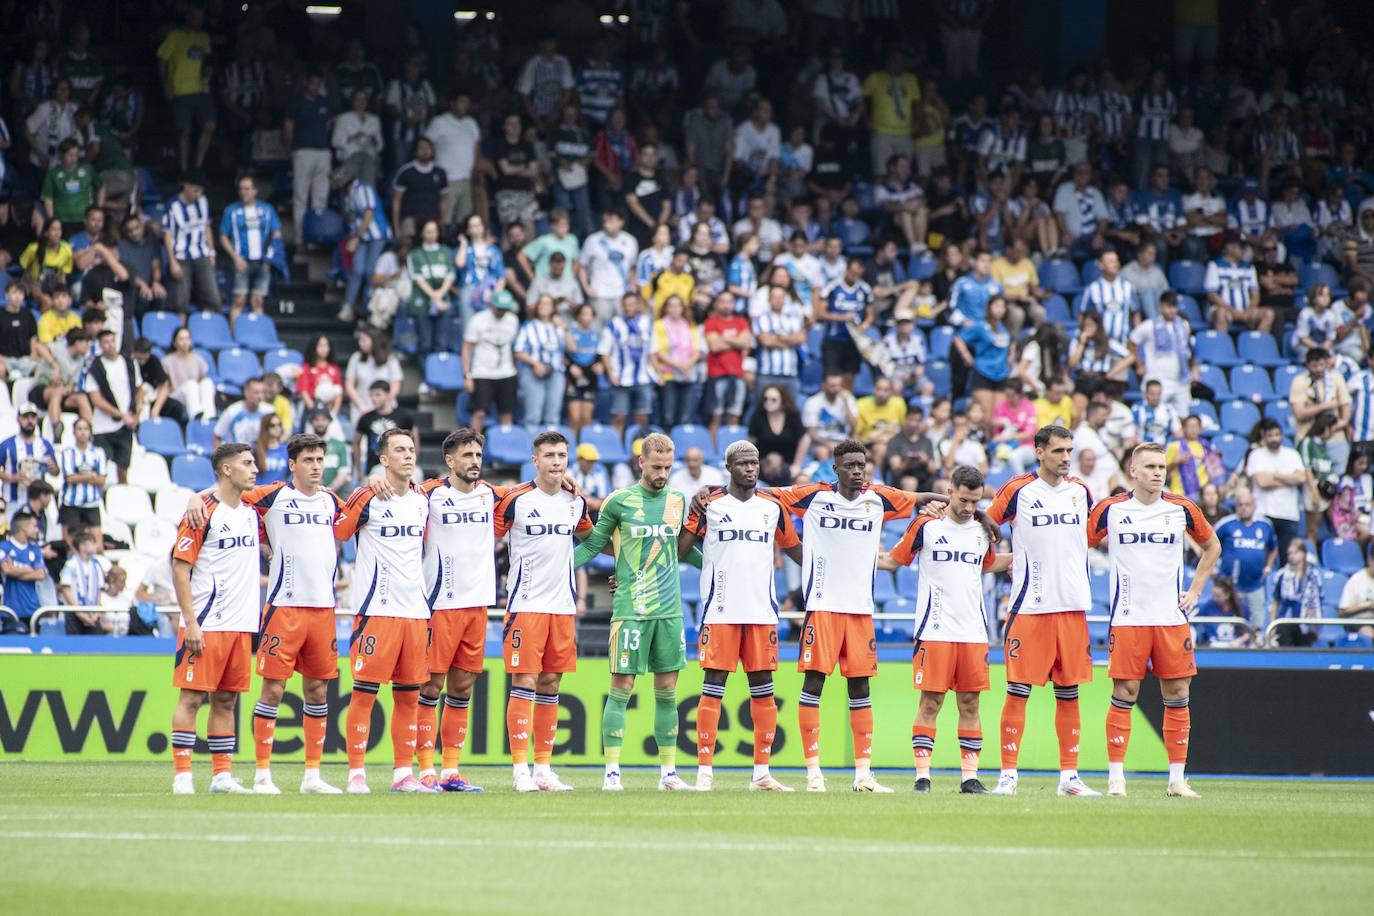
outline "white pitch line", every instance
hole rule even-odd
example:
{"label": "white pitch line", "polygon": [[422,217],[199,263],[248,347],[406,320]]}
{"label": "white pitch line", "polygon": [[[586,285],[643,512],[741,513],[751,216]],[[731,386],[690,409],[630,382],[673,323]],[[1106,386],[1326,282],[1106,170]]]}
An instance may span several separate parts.
{"label": "white pitch line", "polygon": [[[630,839],[565,840],[561,839],[385,836],[350,836],[349,843],[387,847],[431,847],[539,849],[568,851],[641,850],[669,852],[830,853],[861,855],[997,855],[1019,857],[1070,856],[1086,852],[1122,856],[1201,859],[1295,859],[1364,862],[1374,865],[1374,855],[1340,850],[1263,852],[1255,850],[1005,846],[938,844],[869,843],[831,843],[767,841],[649,841]],[[0,830],[0,839],[49,840],[247,844],[317,844],[319,835],[187,834],[174,833]]]}

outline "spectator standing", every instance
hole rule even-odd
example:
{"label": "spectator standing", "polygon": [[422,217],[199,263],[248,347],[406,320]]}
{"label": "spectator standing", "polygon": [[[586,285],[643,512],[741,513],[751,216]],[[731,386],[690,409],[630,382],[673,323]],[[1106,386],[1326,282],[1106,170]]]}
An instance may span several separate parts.
{"label": "spectator standing", "polygon": [[374,107],[384,91],[383,77],[378,67],[366,59],[366,48],[363,42],[355,37],[346,41],[344,60],[337,65],[332,75],[333,87],[339,100],[350,100],[357,91],[362,91],[367,95],[370,107]]}
{"label": "spectator standing", "polygon": [[237,442],[251,447],[256,443],[263,420],[276,415],[273,406],[264,400],[265,387],[260,377],[246,380],[243,386],[241,400],[231,403],[221,415],[214,428],[214,447],[226,442]]}
{"label": "spectator standing", "polygon": [[414,144],[415,158],[401,166],[393,178],[390,203],[391,223],[400,237],[414,240],[424,222],[428,220],[441,221],[449,206],[446,201],[448,182],[445,172],[435,164],[434,146],[427,138],[421,137]]}
{"label": "spectator standing", "polygon": [[1240,241],[1232,238],[1225,243],[1222,256],[1209,264],[1206,271],[1204,285],[1210,307],[1210,321],[1216,330],[1226,333],[1233,322],[1264,333],[1269,333],[1275,319],[1274,311],[1260,307],[1260,289],[1258,276],[1252,264],[1243,259],[1243,247]]}
{"label": "spectator standing", "polygon": [[669,429],[680,424],[696,422],[707,357],[707,344],[700,328],[696,326],[682,296],[674,294],[664,300],[660,317],[654,322],[654,344],[652,359],[660,381],[660,418],[664,428]]}
{"label": "spectator standing", "polygon": [[1290,386],[1288,397],[1293,413],[1297,440],[1307,437],[1314,422],[1324,414],[1331,414],[1332,422],[1325,443],[1334,465],[1339,468],[1347,465],[1350,448],[1348,435],[1352,413],[1352,401],[1349,389],[1341,373],[1333,371],[1333,359],[1330,352],[1324,348],[1316,347],[1308,350],[1305,358],[1306,372],[1295,377]]}
{"label": "spectator standing", "polygon": [[858,78],[846,65],[843,47],[837,44],[827,48],[825,69],[814,80],[811,96],[816,111],[815,136],[817,142],[823,138],[836,145],[850,158],[848,154],[860,144],[864,111],[863,106],[863,88]]}
{"label": "spectator standing", "polygon": [[1329,444],[1334,435],[1332,429],[1336,421],[1333,414],[1325,413],[1314,419],[1305,435],[1298,438],[1296,448],[1306,470],[1306,481],[1303,489],[1307,536],[1313,543],[1317,541],[1324,514],[1329,507],[1338,487],[1339,471],[1344,469],[1344,465],[1337,465],[1331,455]]}
{"label": "spectator standing", "polygon": [[133,453],[134,434],[138,427],[144,394],[138,373],[132,359],[119,353],[117,336],[113,330],[105,329],[98,334],[99,356],[91,362],[86,379],[85,388],[92,406],[92,426],[95,441],[116,468],[119,484],[127,483],[128,469]]}
{"label": "spectator standing", "polygon": [[798,349],[806,343],[807,332],[804,314],[796,309],[789,309],[788,289],[781,286],[770,286],[767,291],[768,299],[767,310],[754,317],[752,331],[757,345],[756,390],[761,391],[770,386],[786,389],[794,404],[800,393],[800,375],[801,361]]}
{"label": "spectator standing", "polygon": [[436,161],[448,179],[447,197],[448,211],[444,216],[444,225],[461,225],[474,210],[473,176],[475,168],[483,159],[480,147],[481,129],[471,112],[471,98],[467,92],[459,90],[450,95],[448,110],[434,117],[423,132],[434,146]]}
{"label": "spectator standing", "polygon": [[38,541],[38,519],[27,511],[19,511],[11,518],[9,539],[0,544],[0,571],[3,575],[3,593],[6,605],[20,618],[17,625],[8,615],[0,616],[0,633],[29,633],[32,616],[41,605],[38,585],[47,581],[48,575],[41,545]]}
{"label": "spectator standing", "polygon": [[550,143],[555,166],[552,184],[552,196],[555,209],[562,209],[572,219],[572,226],[578,236],[584,237],[592,232],[589,167],[592,161],[593,143],[591,135],[579,122],[578,107],[570,104],[563,107],[559,123],[553,132]]}
{"label": "spectator standing", "polygon": [[412,284],[412,294],[407,310],[415,323],[418,340],[417,355],[421,358],[434,350],[451,351],[457,342],[454,328],[453,303],[453,291],[457,277],[454,267],[455,259],[453,250],[440,243],[440,230],[438,221],[431,219],[423,223],[420,233],[420,243],[410,251],[407,257],[407,268]]}
{"label": "spectator standing", "polygon": [[754,342],[747,317],[736,313],[734,298],[730,293],[723,291],[714,296],[710,315],[702,325],[708,353],[706,360],[709,427],[713,441],[723,418],[727,426],[737,426],[742,415],[747,391],[743,363],[745,354],[753,349]]}
{"label": "spectator standing", "polygon": [[337,161],[348,166],[358,177],[370,184],[375,185],[378,177],[381,152],[384,146],[380,118],[369,110],[369,95],[364,89],[356,89],[350,97],[350,108],[342,113],[334,122],[331,133],[331,142]]}
{"label": "spectator standing", "polygon": [[501,425],[510,425],[517,401],[517,382],[513,346],[521,324],[515,314],[516,304],[509,290],[499,289],[490,296],[489,307],[475,314],[465,325],[461,354],[464,372],[464,384],[470,398],[472,428],[480,432],[483,428],[487,414],[495,407]]}
{"label": "spectator standing", "polygon": [[911,155],[913,150],[913,129],[917,103],[920,99],[920,88],[916,76],[908,70],[904,54],[899,47],[893,46],[887,51],[885,68],[869,75],[862,85],[862,97],[865,103],[866,120],[870,130],[870,153],[871,175],[883,176],[889,158],[894,155]]}
{"label": "spectator standing", "polygon": [[343,305],[338,316],[340,321],[351,322],[356,316],[355,308],[366,314],[366,302],[372,286],[372,275],[378,260],[392,235],[392,229],[373,187],[355,176],[348,167],[341,167],[334,172],[333,184],[338,187],[346,189],[344,210],[349,226],[349,237],[345,243],[345,249],[351,253],[353,262],[345,287]]}
{"label": "spectator standing", "polygon": [[598,174],[598,195],[602,211],[619,207],[624,194],[625,177],[636,162],[637,148],[636,141],[627,128],[626,115],[622,106],[613,109],[603,129],[596,134],[596,150],[594,165]]}
{"label": "spectator standing", "polygon": [[566,385],[564,369],[564,339],[556,320],[555,302],[551,296],[542,295],[534,304],[529,317],[520,327],[514,342],[514,358],[516,362],[520,396],[524,411],[524,425],[532,437],[540,430],[561,424],[563,396]]}
{"label": "spectator standing", "polygon": [[40,412],[33,404],[21,404],[18,413],[18,426],[15,434],[0,444],[0,479],[5,485],[2,491],[10,520],[28,501],[29,486],[42,480],[45,474],[60,474],[56,451],[52,443],[42,437],[38,431]]}
{"label": "spectator standing", "polygon": [[67,138],[58,145],[57,162],[44,178],[40,196],[48,215],[71,225],[83,221],[88,207],[104,207],[105,191],[100,174],[90,165],[81,161],[81,146],[76,139]]}
{"label": "spectator standing", "polygon": [[489,235],[484,217],[474,213],[467,220],[464,233],[460,235],[456,256],[458,274],[460,318],[465,326],[489,301],[496,291],[506,288],[506,263],[499,245]]}
{"label": "spectator standing", "polygon": [[1248,490],[1240,490],[1235,497],[1235,513],[1219,522],[1214,528],[1222,549],[1216,572],[1229,577],[1234,584],[1236,596],[1249,623],[1258,632],[1264,628],[1267,607],[1265,584],[1279,554],[1279,541],[1272,524],[1264,518],[1256,517],[1255,496]]}
{"label": "spectator standing", "polygon": [[[94,534],[87,530],[80,530],[70,536],[72,549],[61,571],[57,586],[59,600],[64,604],[77,607],[100,607],[105,578],[104,568],[96,557],[98,543]],[[69,635],[102,635],[112,631],[114,618],[98,612],[65,612],[65,632]]]}
{"label": "spectator standing", "polygon": [[163,275],[162,254],[158,241],[149,235],[142,216],[132,213],[125,220],[123,226],[123,236],[117,243],[117,257],[128,271],[133,288],[132,305],[139,318],[154,307],[167,299],[169,293],[162,282]]}
{"label": "spectator standing", "polygon": [[167,378],[170,398],[181,404],[181,414],[190,419],[209,419],[216,416],[215,395],[215,385],[206,359],[194,350],[190,330],[182,326],[174,332],[171,349],[161,360],[162,369]]}
{"label": "spectator standing", "polygon": [[1163,70],[1155,70],[1150,75],[1146,86],[1140,95],[1133,153],[1133,164],[1136,187],[1144,191],[1152,169],[1157,165],[1167,165],[1168,161],[1171,124],[1177,112],[1177,104],[1172,91],[1168,89],[1167,76]]}
{"label": "spectator standing", "polygon": [[753,104],[749,117],[736,126],[732,147],[734,163],[729,191],[729,204],[732,208],[738,206],[742,196],[772,195],[776,188],[782,145],[779,128],[773,122],[772,104],[765,98],[759,98]]}
{"label": "spectator standing", "polygon": [[837,373],[829,373],[823,378],[821,389],[807,399],[802,410],[802,421],[810,444],[823,444],[832,447],[852,435],[857,419],[857,406],[853,394],[845,385],[844,377]]}
{"label": "spectator standing", "polygon": [[718,199],[722,191],[730,185],[734,158],[734,129],[718,95],[708,90],[702,99],[701,107],[688,112],[683,121],[683,131],[687,163],[698,168],[704,196],[713,200]]}
{"label": "spectator standing", "polygon": [[64,140],[77,138],[79,134],[75,121],[78,106],[71,98],[71,83],[64,79],[57,79],[52,84],[51,97],[41,101],[24,122],[25,138],[29,148],[30,162],[40,174],[44,173],[56,163],[60,145]]}
{"label": "spectator standing", "polygon": [[645,143],[638,148],[635,170],[625,176],[625,204],[630,216],[628,229],[641,248],[649,246],[658,226],[666,224],[671,214],[672,204],[672,194],[664,178],[657,168],[657,146],[651,143]]}
{"label": "spectator standing", "polygon": [[545,34],[539,38],[537,54],[524,62],[514,88],[523,98],[526,113],[541,131],[550,128],[575,86],[574,74],[567,58],[557,52],[557,39],[551,34]]}
{"label": "spectator standing", "polygon": [[[234,59],[228,62],[220,76],[220,100],[228,114],[227,125],[230,138],[241,138],[255,127],[258,112],[263,106],[268,88],[266,67],[251,43],[241,40],[236,44]],[[346,100],[352,96],[342,96]]]}
{"label": "spectator standing", "polygon": [[714,61],[708,69],[704,81],[704,88],[707,93],[715,95],[727,113],[739,117],[741,104],[757,87],[757,72],[752,64],[750,47],[743,43],[736,43],[730,46],[726,56]]}
{"label": "spectator standing", "polygon": [[305,243],[304,226],[307,210],[321,210],[326,207],[330,183],[331,153],[330,124],[337,112],[326,88],[323,72],[312,69],[306,76],[302,91],[294,94],[287,100],[282,140],[291,151],[293,186],[292,210],[295,246]]}
{"label": "spectator standing", "polygon": [[852,380],[861,368],[861,357],[850,331],[852,325],[862,333],[874,322],[873,307],[874,297],[872,289],[863,279],[864,264],[860,258],[849,258],[843,279],[821,291],[816,300],[814,319],[819,322],[825,322],[822,349],[823,370],[826,375],[839,374],[844,377],[845,387],[852,389]]}
{"label": "spectator standing", "polygon": [[381,436],[389,430],[398,428],[410,431],[414,439],[416,426],[413,415],[407,410],[397,405],[389,387],[386,382],[379,380],[372,383],[368,391],[371,409],[360,417],[357,424],[354,443],[355,457],[360,474],[364,477],[370,476],[379,463],[379,444]]}
{"label": "spectator standing", "polygon": [[[184,174],[193,166],[197,169],[202,168],[213,137],[216,121],[215,109],[209,87],[212,46],[210,37],[203,29],[204,9],[193,4],[185,8],[183,26],[170,30],[158,48],[159,73],[165,98],[172,103],[174,120],[178,133],[178,150],[180,171]],[[192,132],[197,126],[200,130],[196,143],[194,160],[190,156]]]}
{"label": "spectator standing", "polygon": [[1307,480],[1307,473],[1302,458],[1296,450],[1283,444],[1284,435],[1281,425],[1272,418],[1263,418],[1258,426],[1259,444],[1249,452],[1244,467],[1244,472],[1252,487],[1256,514],[1269,522],[1275,532],[1278,550],[1286,551],[1292,541],[1299,537],[1299,525],[1301,517],[1301,496]]}
{"label": "spectator standing", "polygon": [[1007,305],[1005,298],[998,293],[988,300],[982,321],[964,327],[954,339],[953,344],[966,364],[971,366],[966,393],[983,408],[983,415],[990,424],[999,392],[1004,386],[1011,373],[1013,364],[1012,337],[1006,325]]}
{"label": "spectator standing", "polygon": [[[636,292],[626,292],[620,301],[620,313],[606,323],[601,335],[598,351],[602,358],[605,374],[612,388],[611,419],[618,434],[623,434],[627,416],[632,416],[636,427],[648,426],[653,404],[654,387],[658,380],[652,364],[653,340],[653,321],[645,312],[645,302]],[[590,241],[583,256],[591,246]]]}
{"label": "spectator standing", "polygon": [[594,126],[604,124],[613,108],[622,103],[625,91],[625,78],[622,66],[613,59],[609,42],[606,38],[598,38],[593,45],[592,53],[577,73],[577,89],[583,114]]}
{"label": "spectator standing", "polygon": [[[1308,555],[1308,545],[1302,539],[1294,538],[1285,547],[1286,564],[1279,570],[1273,584],[1270,620],[1294,618],[1314,618],[1322,616],[1320,570]],[[1279,628],[1274,635],[1275,644],[1282,646],[1311,646],[1316,640],[1316,628],[1300,625]]]}
{"label": "spectator standing", "polygon": [[220,244],[233,262],[232,302],[229,320],[232,328],[247,301],[254,315],[262,315],[266,297],[270,289],[272,262],[275,247],[282,242],[281,222],[272,204],[258,201],[256,180],[250,175],[240,176],[237,184],[239,200],[226,209],[220,224]]}
{"label": "spectator standing", "polygon": [[92,530],[100,545],[101,505],[106,482],[106,457],[104,451],[92,442],[92,422],[79,417],[73,424],[74,444],[63,448],[58,456],[63,479],[58,520],[66,532],[81,529]]}
{"label": "spectator standing", "polygon": [[491,142],[492,157],[497,173],[495,201],[501,226],[519,223],[530,233],[538,213],[536,194],[543,186],[541,168],[533,146],[524,135],[522,122],[519,114],[507,114],[502,123],[502,133]]}
{"label": "spectator standing", "polygon": [[576,439],[582,428],[591,422],[598,388],[598,378],[604,369],[599,350],[601,338],[595,309],[588,303],[581,303],[572,310],[572,321],[565,333],[565,350],[567,361],[568,390],[566,396],[569,426]]}
{"label": "spectator standing", "polygon": [[633,236],[624,231],[625,217],[620,210],[609,210],[602,215],[602,230],[591,235],[583,243],[579,260],[582,285],[588,299],[595,309],[599,321],[604,324],[611,319],[623,297],[633,290],[631,283],[631,272],[637,261],[639,247]]}
{"label": "spectator standing", "polygon": [[1188,323],[1179,316],[1177,298],[1172,292],[1166,292],[1160,299],[1158,316],[1141,322],[1130,333],[1128,340],[1135,360],[1145,381],[1159,381],[1162,387],[1162,397],[1177,416],[1185,416],[1191,407],[1191,383],[1200,380],[1200,371],[1192,345],[1192,334]]}
{"label": "spectator standing", "polygon": [[520,249],[516,258],[527,273],[536,278],[550,276],[550,260],[555,253],[563,255],[564,263],[576,263],[580,250],[578,237],[572,233],[569,212],[555,207],[549,214],[550,231],[538,236]]}
{"label": "spectator standing", "polygon": [[809,440],[795,401],[788,389],[774,385],[763,388],[759,394],[758,407],[753,413],[749,425],[748,436],[758,447],[764,460],[776,455],[784,467],[793,468],[789,471],[794,477],[809,446]]}
{"label": "spectator standing", "polygon": [[399,169],[416,146],[433,114],[437,101],[433,88],[422,72],[421,58],[412,53],[403,60],[399,76],[389,82],[385,94],[384,107],[391,125],[391,134],[389,146],[393,169]]}
{"label": "spectator standing", "polygon": [[168,304],[173,310],[186,313],[196,308],[218,312],[222,306],[215,271],[215,249],[209,204],[204,195],[204,179],[193,174],[182,179],[179,193],[168,205],[162,219],[163,237],[171,283]]}

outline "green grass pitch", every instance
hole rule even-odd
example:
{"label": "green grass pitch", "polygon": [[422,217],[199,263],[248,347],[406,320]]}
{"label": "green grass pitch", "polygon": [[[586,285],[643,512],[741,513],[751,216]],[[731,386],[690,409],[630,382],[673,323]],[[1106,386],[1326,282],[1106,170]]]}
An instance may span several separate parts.
{"label": "green grass pitch", "polygon": [[[1194,779],[1201,800],[1166,799],[1160,777],[1135,777],[1127,799],[1058,799],[1048,778],[1024,778],[1016,798],[959,796],[956,774],[937,773],[932,796],[914,796],[907,773],[880,774],[895,796],[855,795],[847,772],[830,773],[828,795],[747,793],[747,772],[719,770],[711,795],[657,793],[655,771],[628,770],[624,794],[601,794],[599,769],[563,769],[576,793],[515,796],[505,768],[474,768],[465,775],[487,787],[485,795],[393,796],[386,791],[389,772],[372,768],[372,796],[297,796],[298,764],[274,769],[282,797],[209,796],[209,761],[197,759],[195,798],[170,796],[171,767],[164,763],[0,764],[0,911],[11,913],[265,914],[284,913],[669,914],[874,913],[1149,914],[1369,913],[1374,867],[1374,782]],[[344,767],[327,766],[326,777],[341,785]],[[782,781],[800,788],[801,773],[779,772]],[[235,771],[248,783],[252,765],[239,763]]]}

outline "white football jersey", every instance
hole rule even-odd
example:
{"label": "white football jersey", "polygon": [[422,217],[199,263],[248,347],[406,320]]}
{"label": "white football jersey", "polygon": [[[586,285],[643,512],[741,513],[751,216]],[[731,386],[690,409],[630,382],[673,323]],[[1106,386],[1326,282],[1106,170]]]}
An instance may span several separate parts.
{"label": "white football jersey", "polygon": [[423,575],[426,597],[432,611],[439,610],[491,607],[496,600],[495,538],[493,520],[499,492],[484,481],[478,481],[470,492],[464,493],[454,488],[446,478],[427,481],[422,487],[430,502],[429,520],[424,545]]}
{"label": "white football jersey", "polygon": [[428,498],[413,485],[405,492],[384,501],[376,498],[371,488],[366,486],[354,492],[344,507],[334,531],[341,541],[356,535],[357,547],[354,580],[351,589],[355,611],[359,615],[416,619],[428,619],[429,611],[423,587],[422,572],[424,535],[428,516]]}
{"label": "white football jersey", "polygon": [[198,623],[205,632],[258,632],[261,615],[259,576],[260,559],[257,512],[250,506],[242,503],[236,508],[227,507],[212,495],[206,497],[209,516],[204,524],[193,528],[183,518],[172,554],[173,559],[191,563],[192,601]]}
{"label": "white football jersey", "polygon": [[723,487],[717,487],[709,494],[705,513],[691,512],[684,526],[700,538],[703,555],[700,584],[703,601],[702,624],[776,624],[779,604],[774,577],[774,544],[784,548],[796,546],[798,538],[789,515],[771,494],[761,491],[746,500],[737,499]]}
{"label": "white football jersey", "polygon": [[919,515],[891,552],[892,560],[908,566],[914,557],[918,560],[917,621],[915,640],[987,644],[982,573],[996,561],[995,549],[982,525],[976,520],[960,523],[949,517],[940,519]]}
{"label": "white football jersey", "polygon": [[1013,554],[1010,614],[1038,614],[1071,611],[1087,612],[1092,605],[1088,571],[1087,517],[1092,507],[1092,498],[1085,483],[1075,477],[1065,477],[1057,487],[1051,487],[1034,472],[1013,478],[1002,486],[987,512],[999,524],[1010,523]]}
{"label": "white football jersey", "polygon": [[803,518],[802,538],[803,548],[802,580],[806,611],[822,611],[863,615],[873,615],[873,585],[883,525],[886,521],[909,517],[916,503],[913,494],[882,485],[866,485],[852,501],[844,499],[831,484],[813,484],[800,487],[775,489],[771,491],[790,512]]}
{"label": "white football jersey", "polygon": [[571,615],[576,614],[576,589],[574,568],[575,532],[590,532],[592,527],[585,500],[562,489],[553,494],[547,494],[530,481],[511,490],[496,508],[496,537],[509,534],[509,568],[507,584],[507,613],[529,612]]}
{"label": "white football jersey", "polygon": [[244,501],[255,508],[262,522],[272,553],[266,604],[272,607],[336,608],[335,582],[338,548],[332,530],[343,504],[334,493],[322,488],[309,497],[288,483],[279,482],[253,489],[244,495]]}
{"label": "white football jersey", "polygon": [[1199,508],[1187,498],[1165,492],[1149,506],[1140,502],[1131,494],[1121,494],[1101,502],[1091,515],[1089,536],[1092,547],[1106,542],[1110,561],[1110,609],[1112,626],[1170,626],[1187,623],[1187,616],[1178,606],[1178,599],[1187,589],[1184,579],[1185,536],[1200,544],[1212,539],[1213,529]]}

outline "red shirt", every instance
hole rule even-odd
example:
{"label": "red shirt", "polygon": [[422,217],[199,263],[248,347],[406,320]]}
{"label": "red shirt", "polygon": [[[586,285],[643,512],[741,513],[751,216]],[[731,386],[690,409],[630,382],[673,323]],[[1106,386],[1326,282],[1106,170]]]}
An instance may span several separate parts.
{"label": "red shirt", "polygon": [[320,366],[307,366],[303,367],[297,379],[296,386],[296,392],[313,398],[320,382],[330,382],[342,387],[342,377],[339,367],[331,363]]}
{"label": "red shirt", "polygon": [[[716,353],[707,353],[707,372],[708,378],[727,376],[743,377],[743,363],[745,351],[732,348]],[[704,335],[718,334],[725,338],[738,337],[749,332],[750,324],[744,316],[735,315],[724,318],[712,314],[703,324]]]}

